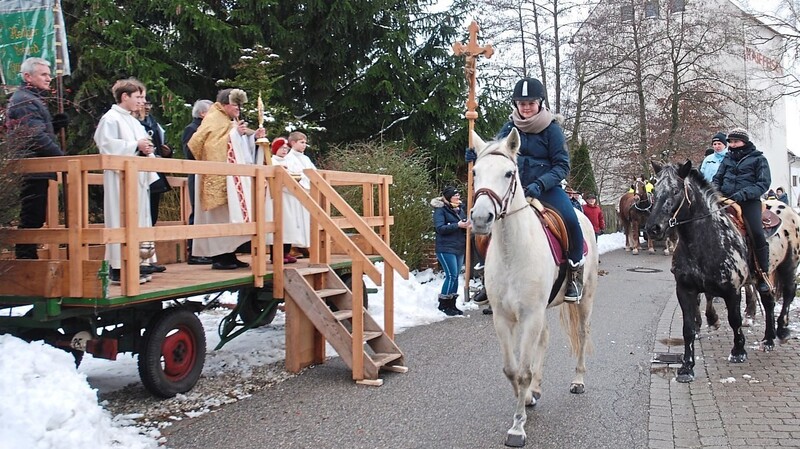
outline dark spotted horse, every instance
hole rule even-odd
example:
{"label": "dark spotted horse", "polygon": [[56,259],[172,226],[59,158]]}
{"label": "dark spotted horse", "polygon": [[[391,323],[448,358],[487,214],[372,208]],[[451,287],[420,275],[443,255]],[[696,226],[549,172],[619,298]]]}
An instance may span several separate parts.
{"label": "dark spotted horse", "polygon": [[[679,237],[672,264],[678,300],[683,314],[684,357],[676,377],[679,382],[691,382],[694,377],[694,344],[696,333],[695,316],[698,312],[698,294],[702,292],[724,299],[728,313],[728,322],[734,333],[733,346],[728,361],[739,364],[747,359],[740,306],[742,285],[755,281],[745,236],[728,213],[729,207],[722,204],[718,192],[687,162],[683,164],[668,164],[663,166],[653,163],[657,178],[654,203],[645,229],[654,238],[662,237],[671,227],[675,229]],[[800,217],[783,203],[773,200],[766,202],[766,209],[779,217],[779,223],[767,239],[770,249],[770,280],[775,289],[783,298],[783,305],[777,321],[777,333],[774,318],[775,297],[771,292],[760,295],[765,314],[766,328],[762,343],[764,350],[772,350],[776,336],[783,341],[789,336],[788,312],[796,290],[795,274],[800,258]]]}
{"label": "dark spotted horse", "polygon": [[590,319],[597,282],[598,266],[598,253],[591,222],[582,214],[578,214],[586,246],[583,276],[584,287],[581,301],[565,303],[564,299],[566,266],[555,260],[543,221],[526,199],[518,175],[516,162],[520,143],[519,135],[515,129],[504,139],[487,143],[473,133],[477,156],[473,169],[475,194],[471,215],[473,233],[492,236],[486,252],[484,275],[486,291],[493,310],[493,321],[501,348],[504,373],[511,383],[516,399],[513,425],[507,432],[505,444],[509,446],[523,446],[526,438],[524,427],[527,417],[526,406],[534,406],[541,396],[544,359],[549,337],[549,331],[545,312],[548,308],[559,307],[562,327],[566,332],[572,352],[577,358],[575,374],[570,383],[570,393],[584,393],[585,356],[590,347]]}
{"label": "dark spotted horse", "polygon": [[[625,250],[635,255],[639,253],[639,234],[640,228],[646,221],[649,215],[652,204],[652,196],[646,192],[646,185],[644,181],[637,179],[632,186],[633,191],[624,194],[620,199],[618,206],[618,215],[626,236]],[[653,240],[648,238],[648,251],[654,253]]]}

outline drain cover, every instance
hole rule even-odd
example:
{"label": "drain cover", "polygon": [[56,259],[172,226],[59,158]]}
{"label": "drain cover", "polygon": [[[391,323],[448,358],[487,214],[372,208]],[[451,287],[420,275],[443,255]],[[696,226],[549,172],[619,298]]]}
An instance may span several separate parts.
{"label": "drain cover", "polygon": [[627,271],[639,273],[647,273],[649,274],[662,272],[663,270],[653,268],[643,267],[633,267],[635,268],[631,268],[627,269]]}
{"label": "drain cover", "polygon": [[670,364],[681,364],[683,359],[683,353],[655,353],[651,363]]}

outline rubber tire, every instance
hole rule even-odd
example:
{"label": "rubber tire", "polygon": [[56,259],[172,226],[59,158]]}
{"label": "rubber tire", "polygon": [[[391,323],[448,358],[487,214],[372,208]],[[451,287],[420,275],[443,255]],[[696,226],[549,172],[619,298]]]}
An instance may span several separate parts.
{"label": "rubber tire", "polygon": [[264,326],[270,324],[274,319],[278,310],[277,305],[272,306],[272,302],[279,302],[273,299],[269,300],[261,300],[258,298],[259,294],[259,290],[255,288],[244,288],[239,290],[239,301],[245,301],[241,306],[239,310],[239,315],[243,322],[247,324],[255,322],[263,310],[268,307],[272,307],[272,311],[259,321],[254,324],[253,328]]}
{"label": "rubber tire", "polygon": [[[367,309],[369,308],[369,300],[366,285],[362,279],[362,299],[364,308]],[[340,276],[340,277],[347,288],[352,292],[352,273],[347,273]]]}
{"label": "rubber tire", "polygon": [[[176,307],[163,310],[156,315],[144,333],[144,340],[138,358],[138,369],[141,380],[146,389],[156,396],[163,398],[170,398],[180,393],[184,393],[192,389],[201,375],[205,359],[206,345],[204,328],[196,314],[185,308]],[[169,355],[168,363],[162,365],[163,355]]]}

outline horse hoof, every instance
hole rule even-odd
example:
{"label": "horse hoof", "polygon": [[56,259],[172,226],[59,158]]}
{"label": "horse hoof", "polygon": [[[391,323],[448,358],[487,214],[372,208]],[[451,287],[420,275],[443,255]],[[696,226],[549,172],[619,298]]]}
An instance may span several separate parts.
{"label": "horse hoof", "polygon": [[664,254],[665,256],[669,256],[670,255],[670,251],[668,250],[664,250]]}
{"label": "horse hoof", "polygon": [[742,323],[742,327],[752,327],[753,323],[753,319],[751,318],[745,318]]}
{"label": "horse hoof", "polygon": [[638,255],[639,253],[639,251],[637,250],[632,250],[632,254],[634,255]]}
{"label": "horse hoof", "polygon": [[692,374],[687,373],[683,374],[678,374],[676,377],[677,382],[684,383],[689,383],[693,381],[694,379],[694,375]]}
{"label": "horse hoof", "polygon": [[625,250],[627,252],[631,251],[631,249],[626,247]]}
{"label": "horse hoof", "polygon": [[747,356],[746,351],[745,353],[739,354],[735,354],[731,353],[728,358],[728,361],[732,363],[743,363],[747,360]]}
{"label": "horse hoof", "polygon": [[517,434],[507,433],[505,441],[505,445],[509,447],[524,447],[526,438],[524,434]]}
{"label": "horse hoof", "polygon": [[774,348],[774,341],[772,340],[764,340],[760,343],[762,343],[762,347],[764,352],[771,352]]}
{"label": "horse hoof", "polygon": [[570,393],[575,394],[583,394],[585,391],[585,386],[584,384],[576,383],[572,383],[570,387]]}
{"label": "horse hoof", "polygon": [[777,336],[781,342],[784,342],[790,338],[791,332],[789,329],[783,328],[782,329],[778,329],[777,334]]}
{"label": "horse hoof", "polygon": [[655,250],[653,249],[649,249],[648,252],[652,254],[655,254]]}

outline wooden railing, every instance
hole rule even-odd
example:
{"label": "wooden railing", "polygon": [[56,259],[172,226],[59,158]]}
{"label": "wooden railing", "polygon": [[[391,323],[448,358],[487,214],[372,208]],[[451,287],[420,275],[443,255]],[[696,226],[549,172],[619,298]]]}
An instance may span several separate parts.
{"label": "wooden railing", "polygon": [[[89,246],[116,243],[122,244],[123,296],[139,295],[139,246],[141,242],[233,236],[250,236],[252,255],[251,267],[255,287],[262,287],[267,273],[266,240],[269,233],[274,237],[273,293],[275,297],[283,298],[282,199],[284,186],[299,199],[312,216],[310,257],[312,263],[330,263],[332,244],[344,249],[351,259],[353,280],[360,280],[364,273],[377,284],[381,284],[380,274],[364,253],[341,229],[355,229],[384,260],[385,304],[385,327],[388,334],[393,336],[393,273],[408,278],[408,267],[389,247],[391,226],[394,218],[389,215],[388,191],[392,176],[357,173],[305,170],[312,183],[311,191],[307,193],[283,167],[260,165],[246,165],[185,160],[101,155],[87,155],[15,160],[14,170],[19,173],[59,172],[64,180],[65,203],[69,206],[63,211],[63,223],[59,219],[57,189],[50,189],[47,224],[41,229],[4,229],[6,243],[34,243],[46,245],[50,259],[58,258],[59,246],[67,245],[67,260],[69,267],[69,296],[74,298],[87,297],[82,287],[84,274],[82,262],[89,259]],[[188,190],[183,177],[172,177],[171,185],[180,188],[181,218],[178,222],[161,223],[155,227],[140,228],[138,224],[138,173],[142,171],[154,171],[184,175],[238,175],[252,178],[252,221],[247,223],[188,225]],[[120,206],[123,228],[106,228],[89,221],[89,185],[102,184],[102,170],[114,170],[120,173]],[[334,190],[333,186],[362,186],[363,216],[356,213]],[[362,303],[363,286],[361,282],[353,282],[353,302]],[[272,196],[273,220],[266,219],[267,185]],[[331,217],[330,210],[331,203],[341,213],[341,217]],[[374,191],[378,187],[378,214],[375,216]]]}

